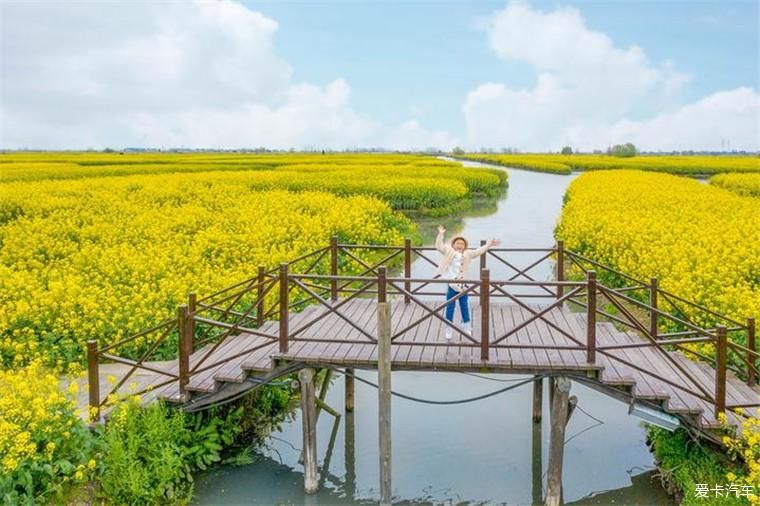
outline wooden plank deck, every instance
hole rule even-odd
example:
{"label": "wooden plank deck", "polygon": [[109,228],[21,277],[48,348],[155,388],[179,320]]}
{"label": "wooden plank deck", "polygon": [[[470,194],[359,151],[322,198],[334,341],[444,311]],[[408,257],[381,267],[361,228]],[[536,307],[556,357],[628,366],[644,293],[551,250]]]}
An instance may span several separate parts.
{"label": "wooden plank deck", "polygon": [[[480,351],[481,313],[477,300],[471,303],[473,341],[456,334],[450,343],[444,338],[446,324],[432,315],[419,324],[407,329],[409,325],[430,314],[425,308],[413,302],[406,304],[401,300],[392,300],[391,304],[392,330],[396,336],[392,345],[392,368],[396,370],[410,369],[476,371],[524,374],[544,373],[582,375],[594,378],[600,386],[627,391],[634,397],[661,403],[664,410],[690,419],[701,428],[718,427],[711,404],[688,391],[695,392],[694,380],[712,396],[715,388],[715,370],[707,364],[692,361],[679,352],[664,353],[650,346],[597,351],[595,363],[588,363],[585,350],[586,334],[585,314],[555,307],[544,315],[547,321],[536,319],[525,324],[542,306],[529,304],[528,309],[512,304],[491,303],[489,343],[494,343],[518,326],[519,330],[490,348],[490,359],[482,360]],[[377,363],[377,346],[369,336],[376,336],[376,300],[356,298],[345,303],[339,310],[341,317],[324,306],[312,306],[299,313],[291,313],[289,321],[290,336],[288,352],[280,354],[277,340],[245,333],[229,336],[204,362],[204,367],[235,355],[239,356],[191,377],[188,391],[206,393],[213,392],[226,383],[242,383],[249,374],[270,372],[278,361],[304,362],[316,366],[336,366],[350,368],[375,368]],[[620,330],[610,323],[600,322],[597,326],[597,346],[642,343],[644,339],[633,333]],[[758,393],[728,372],[727,404],[758,403]],[[180,401],[178,387],[176,381],[146,394],[146,402],[161,397],[175,402]],[[101,368],[101,389],[104,396],[112,385],[104,379],[109,375],[121,377],[129,367]],[[142,370],[134,377],[139,387],[162,382],[166,377]],[[259,331],[274,336],[278,335],[278,321],[266,321]],[[209,348],[205,347],[190,355],[191,368]],[[162,369],[177,372],[176,360],[161,363]],[[539,349],[534,346],[576,347],[576,349]],[[728,411],[729,421],[735,425],[741,418]],[[671,384],[655,377],[651,373],[665,377]],[[688,378],[675,363],[695,379]],[[512,349],[503,345],[519,345]],[[635,368],[619,360],[629,361]]]}

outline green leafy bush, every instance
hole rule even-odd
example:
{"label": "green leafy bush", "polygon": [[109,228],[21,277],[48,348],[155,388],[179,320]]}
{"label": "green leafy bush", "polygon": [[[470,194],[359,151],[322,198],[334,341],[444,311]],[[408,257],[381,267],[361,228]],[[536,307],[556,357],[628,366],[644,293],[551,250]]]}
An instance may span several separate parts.
{"label": "green leafy bush", "polygon": [[127,401],[117,406],[103,432],[104,442],[107,448],[103,461],[104,470],[100,477],[101,493],[111,503],[128,505],[159,504],[186,504],[191,498],[193,489],[192,470],[184,443],[191,439],[191,432],[186,425],[184,415],[178,411],[172,411],[161,402],[142,409],[137,402]]}

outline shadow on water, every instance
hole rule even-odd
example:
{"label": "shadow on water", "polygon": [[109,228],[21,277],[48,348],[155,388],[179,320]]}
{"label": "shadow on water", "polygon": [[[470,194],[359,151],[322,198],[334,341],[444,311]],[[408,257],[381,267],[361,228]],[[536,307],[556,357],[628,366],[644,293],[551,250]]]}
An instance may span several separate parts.
{"label": "shadow on water", "polygon": [[[545,385],[542,423],[531,421],[532,389],[529,384],[477,402],[447,406],[422,404],[394,397],[392,407],[392,451],[394,504],[539,504],[545,487],[549,442],[549,398]],[[317,444],[322,483],[318,493],[308,497],[303,491],[303,468],[298,462],[302,438],[300,412],[282,426],[255,455],[255,462],[241,467],[223,466],[197,477],[195,505],[272,504],[376,504],[379,497],[377,389],[358,381],[355,388],[356,410],[342,417],[337,426],[331,415],[323,411],[317,425]],[[674,504],[652,477],[653,459],[645,443],[645,432],[638,420],[628,415],[626,405],[574,381],[572,388],[579,407],[568,422],[564,463],[564,496],[568,504],[638,504],[667,505]],[[505,247],[551,247],[565,189],[573,177],[509,169],[509,191],[496,201],[477,203],[470,211],[444,222],[450,232],[467,236],[472,244],[493,236],[501,238]],[[425,399],[444,400],[463,399],[491,392],[527,377],[515,375],[480,375],[450,372],[395,371],[392,390]],[[328,392],[326,402],[343,413],[344,379],[337,378]],[[420,221],[425,244],[431,244],[439,219]],[[417,260],[413,267],[413,275],[428,276],[433,266]],[[533,274],[539,279],[548,279],[552,269],[548,262]],[[357,375],[376,383],[376,371],[357,371]],[[492,279],[509,273],[493,264]]]}

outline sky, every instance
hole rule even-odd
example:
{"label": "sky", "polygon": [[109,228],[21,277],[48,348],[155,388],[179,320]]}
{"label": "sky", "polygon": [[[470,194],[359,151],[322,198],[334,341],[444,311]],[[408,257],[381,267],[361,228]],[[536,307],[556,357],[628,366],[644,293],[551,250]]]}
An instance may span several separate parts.
{"label": "sky", "polygon": [[0,0],[0,149],[189,148],[348,149],[382,147],[388,149],[512,148],[522,151],[557,151],[566,145],[586,151],[630,141],[643,150],[760,150],[760,2],[735,0],[473,1],[436,0],[414,1],[96,0],[82,1]]}

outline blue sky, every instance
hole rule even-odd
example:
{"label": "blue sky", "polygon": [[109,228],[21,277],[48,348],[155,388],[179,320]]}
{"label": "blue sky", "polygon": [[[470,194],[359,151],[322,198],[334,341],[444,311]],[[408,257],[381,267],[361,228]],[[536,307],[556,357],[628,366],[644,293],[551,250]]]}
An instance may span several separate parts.
{"label": "blue sky", "polygon": [[602,149],[614,143],[632,141],[645,150],[700,149],[760,149],[760,15],[757,1],[530,1],[317,1],[195,0],[176,1],[76,0],[0,0],[0,148],[204,147],[332,148],[383,147],[394,149],[509,147],[527,151],[557,150],[566,144],[585,150]]}
{"label": "blue sky", "polygon": [[[468,91],[484,81],[503,81],[519,88],[535,86],[536,72],[526,63],[501,61],[488,47],[485,33],[479,26],[484,18],[504,7],[505,1],[465,1],[354,2],[348,1],[245,1],[247,5],[276,20],[279,26],[275,40],[276,51],[295,66],[294,78],[324,84],[340,76],[351,82],[355,107],[389,122],[400,122],[412,114],[428,125],[462,134],[461,104]],[[578,7],[590,29],[607,33],[617,46],[640,45],[653,61],[672,60],[679,69],[695,77],[681,98],[684,104],[721,90],[744,86],[759,87],[758,50],[758,1],[662,1],[608,0],[600,1],[530,2],[535,8],[548,9],[558,5]]]}

